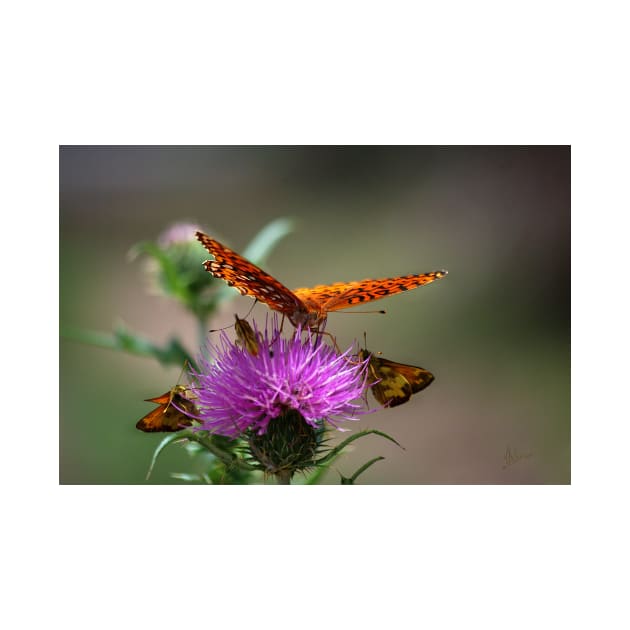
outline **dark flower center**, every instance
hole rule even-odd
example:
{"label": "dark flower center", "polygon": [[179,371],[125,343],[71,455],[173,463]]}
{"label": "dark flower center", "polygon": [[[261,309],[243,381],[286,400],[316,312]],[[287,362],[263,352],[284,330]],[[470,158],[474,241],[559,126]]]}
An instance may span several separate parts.
{"label": "dark flower center", "polygon": [[269,421],[266,431],[262,436],[253,431],[248,438],[248,442],[251,456],[261,464],[266,472],[273,474],[285,471],[291,476],[297,471],[312,467],[318,447],[321,442],[323,430],[315,428],[306,422],[300,413],[293,409],[287,409],[283,414]]}

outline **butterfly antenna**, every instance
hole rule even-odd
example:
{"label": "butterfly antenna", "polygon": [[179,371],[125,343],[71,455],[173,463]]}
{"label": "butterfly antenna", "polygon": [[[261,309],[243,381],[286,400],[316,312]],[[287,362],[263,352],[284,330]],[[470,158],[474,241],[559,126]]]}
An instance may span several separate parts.
{"label": "butterfly antenna", "polygon": [[386,314],[386,310],[374,310],[372,311],[334,311],[335,314],[351,315],[358,314]]}
{"label": "butterfly antenna", "polygon": [[234,327],[234,324],[231,324],[224,327],[217,329],[211,329],[207,332],[211,333],[218,332]]}
{"label": "butterfly antenna", "polygon": [[[367,352],[367,336],[365,330],[364,333],[364,351]],[[382,351],[378,351],[377,354],[371,351],[369,352],[370,356],[374,356],[374,354],[378,355],[382,355]]]}
{"label": "butterfly antenna", "polygon": [[251,313],[253,309],[256,305],[258,303],[258,299],[255,298],[253,303],[249,310],[243,319],[246,319]]}
{"label": "butterfly antenna", "polygon": [[188,359],[185,359],[181,370],[177,380],[177,382],[178,386],[180,382],[185,371],[188,366],[189,369],[190,365]]}
{"label": "butterfly antenna", "polygon": [[[235,314],[236,319],[240,319],[244,320],[248,318],[251,313],[254,307],[258,301],[256,298],[253,303],[249,310],[243,318],[237,317],[239,316]],[[219,329],[212,329],[208,331],[209,333],[218,332],[230,328],[234,327],[234,324],[231,324]]]}
{"label": "butterfly antenna", "polygon": [[163,413],[166,413],[166,411],[171,404],[173,399],[176,387],[178,386],[182,378],[184,372],[189,364],[188,359],[185,359],[182,369],[179,375],[175,386],[171,389],[169,397],[169,402],[165,407]]}
{"label": "butterfly antenna", "polygon": [[[207,332],[211,333],[218,332],[231,328],[235,328],[235,324],[233,323],[228,325],[227,325],[224,327],[217,329],[212,329]],[[235,318],[239,319],[240,320],[242,318],[238,318],[238,315],[235,314]]]}

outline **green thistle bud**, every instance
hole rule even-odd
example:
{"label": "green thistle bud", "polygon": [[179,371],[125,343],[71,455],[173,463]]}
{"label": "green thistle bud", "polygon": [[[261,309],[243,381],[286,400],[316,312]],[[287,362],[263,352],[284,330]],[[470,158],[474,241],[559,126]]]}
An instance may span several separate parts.
{"label": "green thistle bud", "polygon": [[207,254],[195,239],[195,233],[199,228],[195,223],[174,223],[160,234],[156,242],[139,242],[130,252],[132,259],[141,254],[147,255],[144,269],[150,280],[152,289],[155,293],[176,299],[200,317],[206,317],[213,309],[215,305],[208,295],[208,290],[214,280],[205,270],[202,264]]}
{"label": "green thistle bud", "polygon": [[325,431],[324,427],[316,428],[306,422],[298,411],[289,409],[282,415],[269,421],[266,432],[262,434],[252,432],[248,438],[249,455],[261,465],[266,473],[275,475],[279,483],[289,484],[294,473],[312,468]]}

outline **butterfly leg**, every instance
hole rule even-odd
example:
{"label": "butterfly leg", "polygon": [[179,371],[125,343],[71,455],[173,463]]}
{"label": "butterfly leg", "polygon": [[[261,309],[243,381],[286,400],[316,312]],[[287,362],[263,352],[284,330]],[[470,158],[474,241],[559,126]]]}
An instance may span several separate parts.
{"label": "butterfly leg", "polygon": [[327,336],[331,339],[334,349],[340,354],[342,354],[341,350],[338,345],[335,336],[328,332],[322,329],[321,327],[325,326],[325,321],[322,323],[318,323],[317,326],[310,327],[309,331],[311,335],[315,335],[317,338],[315,344],[317,344],[323,335]]}
{"label": "butterfly leg", "polygon": [[317,333],[318,336],[324,336],[324,335],[330,338],[332,342],[332,344],[335,350],[340,354],[342,354],[342,352],[338,344],[337,345],[336,337],[330,333],[325,331],[322,331]]}
{"label": "butterfly leg", "polygon": [[[280,338],[282,332],[285,319],[285,315],[283,313],[282,317],[279,330],[278,329],[277,333],[271,341],[268,347],[271,348],[276,341]],[[270,355],[273,356],[273,354],[271,350],[270,351]]]}

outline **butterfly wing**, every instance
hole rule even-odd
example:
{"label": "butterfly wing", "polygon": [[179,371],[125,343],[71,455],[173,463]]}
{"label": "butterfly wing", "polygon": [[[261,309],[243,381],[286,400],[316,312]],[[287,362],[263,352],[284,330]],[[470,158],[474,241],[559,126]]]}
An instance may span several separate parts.
{"label": "butterfly wing", "polygon": [[235,313],[235,330],[237,338],[237,343],[247,350],[252,356],[257,356],[259,352],[259,343],[255,333],[250,324],[244,319],[240,319]]}
{"label": "butterfly wing", "polygon": [[206,270],[216,277],[224,280],[229,286],[233,286],[243,295],[247,295],[265,304],[270,308],[288,315],[305,310],[299,298],[290,290],[270,275],[232,250],[201,232],[196,232],[197,238],[210,254],[214,257],[214,261],[205,261],[204,266]]}
{"label": "butterfly wing", "polygon": [[179,407],[195,414],[196,409],[194,403],[184,395],[186,388],[178,386],[160,396],[146,400],[157,403],[159,406],[152,410],[137,422],[136,428],[145,432],[173,432],[178,431],[192,424],[192,419],[173,406],[173,402]]}
{"label": "butterfly wing", "polygon": [[427,387],[434,380],[434,376],[428,371],[420,367],[398,363],[374,355],[365,350],[360,350],[359,357],[362,361],[369,356],[369,368],[371,379],[371,389],[376,400],[382,405],[389,407],[395,407],[408,401],[413,393],[417,393]]}
{"label": "butterfly wing", "polygon": [[383,361],[382,369],[391,369],[397,374],[403,377],[409,384],[413,394],[420,392],[431,384],[435,379],[434,375],[430,372],[420,367],[397,363],[381,358],[382,363]]}
{"label": "butterfly wing", "polygon": [[145,399],[146,402],[153,402],[160,405],[168,405],[172,398],[172,391],[169,391],[164,394],[154,398]]}
{"label": "butterfly wing", "polygon": [[396,371],[379,363],[379,359],[375,357],[370,357],[370,372],[374,380],[372,387],[372,393],[374,397],[381,405],[390,407],[399,405],[408,401],[412,394],[411,387],[405,378],[395,372]]}
{"label": "butterfly wing", "polygon": [[294,294],[311,310],[318,309],[323,312],[335,311],[351,307],[358,304],[370,302],[426,285],[447,275],[447,271],[441,270],[422,274],[414,274],[405,276],[372,280],[370,279],[345,283],[341,282],[328,285],[320,285],[310,288],[301,288],[294,290]]}

